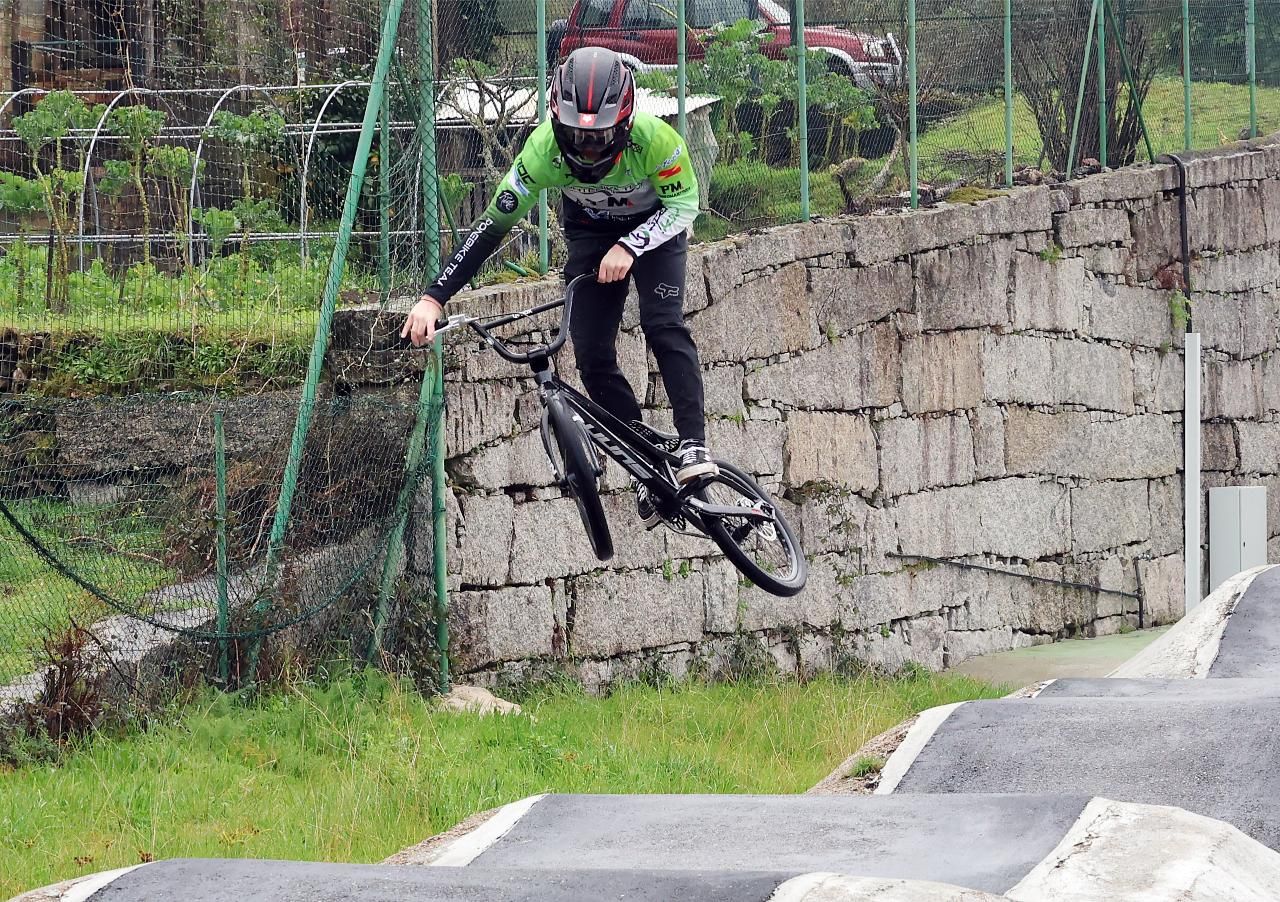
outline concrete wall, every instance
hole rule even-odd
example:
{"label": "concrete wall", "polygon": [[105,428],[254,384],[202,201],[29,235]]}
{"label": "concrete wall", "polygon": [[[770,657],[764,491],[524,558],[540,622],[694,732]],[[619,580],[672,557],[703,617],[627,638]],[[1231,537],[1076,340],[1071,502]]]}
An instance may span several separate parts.
{"label": "concrete wall", "polygon": [[[1144,623],[1167,623],[1182,615],[1182,335],[1174,328],[1170,297],[1180,279],[1176,169],[1158,165],[1106,173],[1058,188],[1030,187],[982,203],[777,228],[704,247],[691,254],[688,312],[706,370],[711,445],[783,496],[813,564],[809,588],[796,599],[778,599],[744,586],[710,543],[638,528],[619,471],[610,471],[607,498],[619,556],[605,569],[590,555],[571,501],[558,497],[538,441],[532,383],[479,347],[454,340],[448,390],[450,575],[456,668],[483,682],[566,665],[591,684],[647,672],[721,667],[756,636],[785,669],[824,669],[849,658],[891,667],[910,659],[936,669],[979,653],[1122,629],[1138,622],[1139,600],[916,561],[899,555],[926,555],[1141,594]],[[1207,485],[1263,483],[1271,490],[1270,536],[1280,535],[1280,358],[1273,357],[1280,320],[1280,146],[1259,144],[1190,163],[1195,320],[1206,345],[1204,461]],[[619,345],[625,371],[646,391],[652,421],[669,423],[666,401],[630,308]],[[473,310],[512,310],[557,293],[553,283],[490,289],[464,302]],[[369,357],[346,355],[350,379]]]}

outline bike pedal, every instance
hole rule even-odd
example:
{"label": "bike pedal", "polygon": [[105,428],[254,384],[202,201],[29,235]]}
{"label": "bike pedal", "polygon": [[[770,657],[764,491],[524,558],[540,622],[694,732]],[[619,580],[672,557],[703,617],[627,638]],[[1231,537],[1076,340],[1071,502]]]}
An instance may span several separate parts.
{"label": "bike pedal", "polygon": [[712,477],[708,476],[701,476],[679,487],[676,497],[676,503],[682,503],[696,492],[712,481]]}

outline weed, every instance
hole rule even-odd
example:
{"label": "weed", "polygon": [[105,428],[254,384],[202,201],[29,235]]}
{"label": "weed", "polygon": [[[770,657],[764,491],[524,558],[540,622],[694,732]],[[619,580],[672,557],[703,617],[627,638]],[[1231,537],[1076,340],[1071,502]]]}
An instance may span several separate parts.
{"label": "weed", "polygon": [[777,674],[777,664],[769,653],[763,640],[754,634],[741,630],[734,635],[726,656],[720,676],[730,683],[759,680]]}
{"label": "weed", "polygon": [[1061,261],[1063,257],[1063,248],[1055,243],[1051,243],[1048,247],[1041,251],[1038,255],[1040,260],[1051,264],[1055,264]]}
{"label": "weed", "polygon": [[74,623],[69,628],[45,639],[46,667],[40,692],[36,699],[24,706],[22,720],[28,735],[46,738],[59,747],[85,735],[97,724],[103,712],[102,687],[102,672],[90,650],[92,639],[88,632]]}
{"label": "weed", "polygon": [[1184,333],[1190,319],[1191,307],[1189,299],[1180,291],[1174,291],[1169,298],[1170,317],[1172,329],[1176,333]]}
{"label": "weed", "polygon": [[868,756],[861,756],[856,760],[851,769],[848,776],[855,779],[864,778],[881,772],[885,764],[884,760],[878,757]]}

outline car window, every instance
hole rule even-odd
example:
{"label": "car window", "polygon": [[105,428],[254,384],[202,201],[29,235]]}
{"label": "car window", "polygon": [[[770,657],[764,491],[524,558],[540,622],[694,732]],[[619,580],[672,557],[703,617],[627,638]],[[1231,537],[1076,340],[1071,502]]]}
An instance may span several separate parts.
{"label": "car window", "polygon": [[613,4],[611,0],[583,0],[580,15],[580,24],[584,27],[602,27],[608,24]]}
{"label": "car window", "polygon": [[675,20],[670,12],[666,10],[661,2],[652,2],[652,0],[630,0],[624,14],[623,25],[632,28],[645,28],[652,29],[675,28]]}
{"label": "car window", "polygon": [[690,15],[690,23],[696,28],[704,28],[723,23],[731,23],[749,16],[754,4],[746,0],[693,0],[689,3]]}

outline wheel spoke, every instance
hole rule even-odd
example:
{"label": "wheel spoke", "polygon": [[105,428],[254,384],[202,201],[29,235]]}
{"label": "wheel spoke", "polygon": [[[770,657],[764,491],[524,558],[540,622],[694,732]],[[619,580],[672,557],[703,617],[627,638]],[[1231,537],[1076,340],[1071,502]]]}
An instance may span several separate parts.
{"label": "wheel spoke", "polygon": [[775,515],[772,505],[744,487],[723,479],[715,479],[705,490],[708,502],[719,507],[735,507],[751,512],[753,516],[720,516],[720,520],[729,535],[742,551],[764,571],[786,581],[797,573],[797,562],[788,542],[783,541],[773,519]]}

